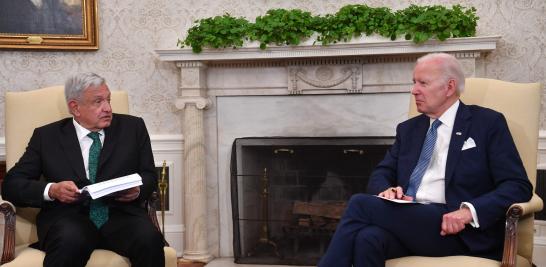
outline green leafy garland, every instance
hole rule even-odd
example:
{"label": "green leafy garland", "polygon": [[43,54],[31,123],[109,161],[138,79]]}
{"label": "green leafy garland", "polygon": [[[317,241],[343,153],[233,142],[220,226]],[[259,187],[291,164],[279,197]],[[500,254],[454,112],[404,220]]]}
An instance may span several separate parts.
{"label": "green leafy garland", "polygon": [[422,43],[432,38],[436,38],[442,41],[452,37],[469,37],[475,35],[477,23],[476,9],[472,7],[468,8],[457,5],[447,8],[443,6],[420,6],[412,5],[407,8],[393,12],[390,8],[383,7],[375,8],[364,5],[349,5],[342,7],[337,13],[323,16],[314,16],[309,12],[298,9],[287,10],[283,9],[271,9],[263,16],[258,16],[253,24],[242,17],[236,18],[228,14],[202,19],[195,21],[196,25],[190,28],[184,40],[178,40],[178,47],[191,46],[194,53],[200,53],[204,47],[215,48],[242,47],[245,40],[260,42],[260,48],[265,49],[269,44],[282,45],[295,45],[317,33],[316,42],[326,45],[342,41],[346,42],[355,37],[375,34],[395,40],[399,36],[403,36],[407,40],[412,40],[417,44]]}

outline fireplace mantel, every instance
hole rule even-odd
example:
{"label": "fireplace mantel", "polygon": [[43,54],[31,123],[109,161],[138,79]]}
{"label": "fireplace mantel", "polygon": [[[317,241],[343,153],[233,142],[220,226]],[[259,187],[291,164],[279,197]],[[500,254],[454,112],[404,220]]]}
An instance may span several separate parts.
{"label": "fireplace mantel", "polygon": [[190,48],[167,50],[155,50],[159,57],[160,61],[206,62],[223,61],[256,60],[289,59],[320,57],[370,56],[406,55],[436,52],[441,52],[486,53],[495,50],[497,41],[502,37],[498,36],[486,36],[484,37],[454,38],[445,41],[431,40],[419,45],[417,45],[411,41],[395,41],[375,39],[358,43],[341,43],[324,46],[320,45],[278,46],[270,46],[266,50],[262,50],[257,47],[245,47],[234,49],[230,48],[222,49],[205,49],[200,53],[193,53]]}
{"label": "fireplace mantel", "polygon": [[441,42],[433,40],[417,45],[410,41],[385,41],[377,39],[359,43],[340,43],[327,46],[314,45],[286,46],[273,46],[261,51],[258,47],[246,47],[235,49],[205,49],[197,55],[190,48],[170,50],[156,50],[159,60],[175,65],[180,69],[176,108],[183,110],[184,160],[184,245],[183,258],[190,260],[208,262],[214,257],[233,257],[232,239],[233,235],[229,179],[230,151],[234,138],[249,136],[293,136],[297,137],[358,136],[392,136],[397,123],[407,118],[408,93],[412,85],[412,70],[416,58],[424,54],[434,52],[445,52],[453,54],[462,64],[466,77],[484,77],[486,72],[485,56],[496,48],[500,36],[485,37],[455,38]]}

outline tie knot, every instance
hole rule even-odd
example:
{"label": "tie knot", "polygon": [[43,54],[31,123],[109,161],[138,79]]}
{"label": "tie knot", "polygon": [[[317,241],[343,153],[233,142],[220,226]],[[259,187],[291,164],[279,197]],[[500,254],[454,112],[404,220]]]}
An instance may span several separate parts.
{"label": "tie knot", "polygon": [[435,130],[443,123],[439,120],[439,119],[437,119],[432,123],[431,128]]}
{"label": "tie knot", "polygon": [[91,138],[94,142],[96,141],[100,141],[100,137],[99,139],[100,134],[97,132],[90,132],[87,136]]}

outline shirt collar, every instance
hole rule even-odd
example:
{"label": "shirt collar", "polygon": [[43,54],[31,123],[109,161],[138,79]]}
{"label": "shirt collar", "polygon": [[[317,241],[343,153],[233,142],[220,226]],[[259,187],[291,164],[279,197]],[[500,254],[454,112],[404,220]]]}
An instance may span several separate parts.
{"label": "shirt collar", "polygon": [[[82,126],[73,118],[73,122],[76,132],[77,136],[79,141],[82,141],[91,131]],[[104,136],[104,130],[102,129],[98,132],[101,135],[99,136]]]}
{"label": "shirt collar", "polygon": [[[453,127],[457,111],[460,104],[460,100],[458,100],[452,104],[438,119],[443,123],[441,124],[448,126],[449,128]],[[430,123],[432,123],[435,119],[430,118]]]}

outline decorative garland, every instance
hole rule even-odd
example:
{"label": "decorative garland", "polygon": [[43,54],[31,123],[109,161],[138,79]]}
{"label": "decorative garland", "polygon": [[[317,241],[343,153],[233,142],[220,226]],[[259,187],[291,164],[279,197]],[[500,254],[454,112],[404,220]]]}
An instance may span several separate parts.
{"label": "decorative garland", "polygon": [[375,8],[364,5],[348,5],[343,7],[336,13],[323,16],[314,16],[309,12],[298,9],[287,10],[283,9],[271,9],[263,16],[258,16],[253,24],[243,17],[236,18],[228,14],[196,20],[194,25],[188,30],[185,40],[178,40],[177,44],[181,49],[185,46],[191,46],[194,53],[200,53],[204,47],[213,48],[242,47],[245,40],[260,42],[260,49],[266,49],[267,45],[296,45],[317,33],[315,43],[326,45],[342,41],[346,42],[355,37],[375,34],[395,40],[401,35],[407,40],[413,40],[417,45],[433,38],[443,41],[448,38],[475,36],[478,17],[474,7],[467,8],[456,4],[450,8],[438,5],[432,6],[422,6],[412,5],[407,8],[393,12],[390,8],[384,7]]}

